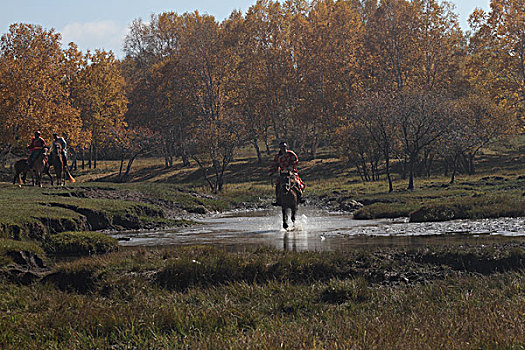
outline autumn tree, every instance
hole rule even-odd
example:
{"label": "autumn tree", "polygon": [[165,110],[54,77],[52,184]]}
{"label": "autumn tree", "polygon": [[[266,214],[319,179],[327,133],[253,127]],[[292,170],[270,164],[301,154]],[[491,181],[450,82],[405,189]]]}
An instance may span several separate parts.
{"label": "autumn tree", "polygon": [[466,172],[470,175],[475,173],[474,159],[481,149],[496,139],[508,133],[513,129],[508,127],[513,124],[512,114],[500,105],[483,95],[470,94],[456,101],[456,108],[460,114],[455,122],[459,124],[459,128],[464,130],[462,138],[463,149],[461,155],[464,161]]}
{"label": "autumn tree", "polygon": [[266,8],[260,0],[248,10],[245,19],[238,13],[227,20],[224,24],[224,29],[230,32],[230,40],[236,40],[235,51],[230,53],[235,56],[232,62],[234,66],[230,73],[230,91],[225,102],[226,108],[241,116],[244,127],[247,133],[246,137],[254,148],[259,163],[262,163],[262,153],[258,142],[262,140],[269,150],[268,142],[271,124],[269,115],[270,105],[268,104],[269,96],[272,92],[265,89],[266,78],[264,68],[266,64],[264,52],[268,46],[265,28],[267,24],[264,20],[266,13]]}
{"label": "autumn tree", "polygon": [[333,138],[333,142],[337,149],[340,156],[344,159],[351,165],[355,167],[362,181],[374,181],[379,180],[379,164],[382,158],[382,150],[378,148],[371,135],[364,124],[359,122],[350,122],[337,129]]}
{"label": "autumn tree", "polygon": [[291,17],[290,12],[277,1],[260,0],[247,11],[246,18],[246,29],[251,34],[250,45],[253,49],[257,59],[254,65],[259,82],[260,88],[264,93],[260,97],[262,114],[266,119],[262,135],[269,154],[269,136],[267,132],[267,124],[271,126],[274,139],[290,139],[288,123],[289,118],[293,116],[294,106],[296,101],[295,94],[296,81],[294,77],[292,52],[289,37],[289,32]]}
{"label": "autumn tree", "polygon": [[520,0],[492,0],[490,6],[491,8],[489,14],[479,9],[473,12],[469,19],[473,32],[470,42],[470,53],[467,63],[469,77],[474,86],[495,101],[502,107],[513,111],[515,118],[520,121],[522,126],[525,124],[525,3]]}
{"label": "autumn tree", "polygon": [[15,147],[24,146],[37,129],[42,130],[44,137],[49,137],[52,131],[66,133],[72,138],[76,138],[82,125],[78,112],[71,104],[69,92],[68,70],[67,59],[60,42],[61,36],[53,30],[46,30],[37,25],[21,24],[12,24],[8,32],[1,37],[0,50],[0,144],[2,148],[1,158],[11,151]]}
{"label": "autumn tree", "polygon": [[463,37],[458,23],[457,16],[449,3],[435,0],[410,1],[404,0],[386,0],[378,3],[375,11],[370,12],[366,25],[365,43],[366,54],[361,57],[366,60],[363,73],[367,84],[372,90],[393,90],[402,91],[407,88],[427,90],[447,89],[456,77],[463,53]]}
{"label": "autumn tree", "polygon": [[181,46],[181,38],[184,34],[183,28],[185,15],[179,15],[173,12],[166,12],[158,15],[152,15],[149,24],[139,19],[134,21],[126,38],[124,49],[127,55],[124,64],[128,86],[128,94],[130,98],[130,107],[126,117],[130,124],[149,128],[158,134],[162,140],[162,148],[166,167],[172,166],[174,155],[181,155],[185,165],[189,165],[188,145],[186,141],[191,137],[188,130],[187,123],[191,118],[187,111],[191,108],[191,103],[184,102],[184,98],[189,98],[185,91],[191,83],[184,67],[180,64],[182,55]]}
{"label": "autumn tree", "polygon": [[189,92],[196,109],[195,122],[193,126],[192,134],[194,141],[195,150],[192,154],[193,159],[198,163],[212,191],[222,191],[225,172],[229,164],[233,159],[235,148],[244,142],[242,124],[236,114],[226,108],[225,104],[228,94],[232,94],[230,79],[231,68],[235,67],[234,53],[237,43],[234,37],[234,33],[228,31],[218,24],[213,17],[196,13],[185,16],[186,35],[181,39],[184,53],[181,63],[185,68],[189,78],[192,83],[189,87]]}
{"label": "autumn tree", "polygon": [[122,126],[125,125],[124,115],[127,109],[127,99],[125,95],[125,83],[120,70],[120,64],[115,58],[112,52],[97,50],[95,52],[86,54],[83,66],[72,85],[72,93],[73,103],[80,111],[85,131],[84,136],[89,138],[90,152],[90,167],[92,158],[96,169],[97,147],[108,141],[112,134],[109,130],[123,130]]}
{"label": "autumn tree", "polygon": [[300,139],[310,150],[311,155],[315,157],[319,145],[328,138],[330,131],[334,129],[346,111],[347,104],[355,98],[360,89],[360,81],[358,73],[358,58],[361,50],[362,38],[361,17],[351,1],[336,1],[326,0],[313,3],[307,16],[296,15],[292,27],[292,35],[293,51],[296,62],[297,80],[297,85],[301,87],[299,94],[300,98],[296,113],[299,119],[297,129],[294,129],[295,137]]}

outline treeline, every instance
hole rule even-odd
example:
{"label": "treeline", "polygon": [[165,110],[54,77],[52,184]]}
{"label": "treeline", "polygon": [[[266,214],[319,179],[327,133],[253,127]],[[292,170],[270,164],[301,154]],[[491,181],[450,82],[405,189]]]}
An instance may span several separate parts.
{"label": "treeline", "polygon": [[168,12],[152,16],[148,23],[138,19],[132,24],[124,46],[126,57],[120,62],[107,52],[83,55],[71,44],[68,50],[60,50],[58,34],[33,26],[15,25],[2,38],[0,76],[2,101],[0,119],[7,122],[0,140],[5,149],[24,142],[36,127],[49,130],[66,130],[78,144],[93,151],[104,145],[131,159],[147,150],[161,150],[168,168],[178,156],[187,164],[194,162],[201,166],[206,180],[214,191],[222,190],[224,173],[239,146],[252,144],[261,162],[263,152],[270,152],[274,140],[286,140],[303,157],[316,157],[320,146],[332,145],[356,167],[364,180],[375,180],[383,173],[390,180],[392,160],[402,165],[412,189],[414,175],[430,173],[436,160],[444,161],[452,179],[461,163],[467,172],[474,172],[474,155],[487,143],[506,134],[518,132],[524,122],[525,88],[525,4],[518,0],[492,0],[489,14],[477,9],[470,17],[472,32],[464,34],[459,27],[457,17],[449,3],[431,0],[407,0],[287,1],[283,3],[263,0],[256,3],[244,14],[235,11],[222,23],[207,15]]}

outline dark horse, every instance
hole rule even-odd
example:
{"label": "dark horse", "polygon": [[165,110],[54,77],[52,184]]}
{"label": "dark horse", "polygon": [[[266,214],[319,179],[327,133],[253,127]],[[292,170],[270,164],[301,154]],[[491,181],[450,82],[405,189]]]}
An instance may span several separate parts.
{"label": "dark horse", "polygon": [[27,159],[21,159],[14,163],[15,177],[14,175],[13,184],[19,183],[17,185],[21,186],[23,181],[25,183],[26,174],[30,171],[32,171],[33,185],[42,186],[41,184],[42,174],[46,174],[50,177],[52,186],[53,185],[53,181],[51,176],[46,168],[46,159],[48,148],[44,147],[40,152],[40,153],[34,161],[32,168],[29,167]]}
{"label": "dark horse", "polygon": [[287,209],[291,209],[291,218],[293,225],[295,222],[295,215],[298,207],[297,184],[295,176],[292,172],[285,171],[280,173],[279,184],[279,192],[281,204],[283,220],[283,228],[286,229],[288,228],[287,217]]}
{"label": "dark horse", "polygon": [[71,182],[75,182],[75,179],[71,175],[67,166],[67,164],[64,160],[63,154],[63,150],[59,144],[54,144],[51,151],[49,155],[48,161],[49,167],[53,165],[57,179],[57,186],[65,185],[66,179]]}

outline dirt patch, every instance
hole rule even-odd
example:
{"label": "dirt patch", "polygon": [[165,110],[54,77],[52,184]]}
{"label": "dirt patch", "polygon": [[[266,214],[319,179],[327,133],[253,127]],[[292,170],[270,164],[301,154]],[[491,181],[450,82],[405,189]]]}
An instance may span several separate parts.
{"label": "dirt patch", "polygon": [[47,266],[42,258],[36,254],[26,251],[12,251],[5,254],[14,262],[0,270],[0,275],[2,275],[8,280],[12,282],[27,285],[43,278],[50,270]]}

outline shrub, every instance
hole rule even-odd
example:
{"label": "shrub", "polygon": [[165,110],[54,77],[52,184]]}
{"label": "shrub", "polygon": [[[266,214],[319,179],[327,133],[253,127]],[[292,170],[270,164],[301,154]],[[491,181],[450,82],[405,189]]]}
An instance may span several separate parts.
{"label": "shrub", "polygon": [[369,286],[367,281],[363,278],[357,278],[355,279],[347,279],[343,280],[335,279],[330,280],[328,286],[321,294],[321,301],[334,304],[341,304],[348,301],[359,302],[367,301],[370,297]]}
{"label": "shrub", "polygon": [[117,250],[118,246],[117,240],[102,233],[96,232],[85,231],[81,232],[64,232],[52,235],[45,241],[44,248],[49,253],[57,255],[86,255],[106,253]]}
{"label": "shrub", "polygon": [[85,293],[91,292],[99,288],[106,270],[107,266],[106,262],[99,260],[85,258],[74,261],[63,263],[57,266],[54,271],[43,278],[42,283],[50,283],[62,291]]}

